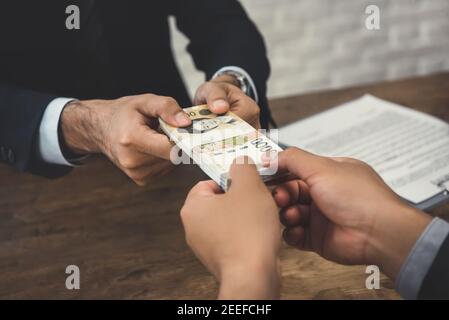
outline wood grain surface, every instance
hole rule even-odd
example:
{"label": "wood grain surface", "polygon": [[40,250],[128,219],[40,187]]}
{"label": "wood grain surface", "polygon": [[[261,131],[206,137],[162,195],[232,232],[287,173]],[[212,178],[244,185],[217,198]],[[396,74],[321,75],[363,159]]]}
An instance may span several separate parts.
{"label": "wood grain surface", "polygon": [[[177,167],[167,176],[144,188],[138,187],[103,157],[90,159],[88,165],[76,169],[67,176],[54,181],[21,173],[5,166],[0,166],[0,299],[215,299],[217,291],[217,284],[186,246],[178,213],[188,191],[198,181],[207,178],[196,166]],[[429,113],[449,122],[449,73],[339,90],[314,93],[270,101],[275,119],[282,125],[314,114],[367,93]],[[326,261],[312,253],[307,253],[284,247],[282,254],[283,280],[282,299],[398,299],[393,283],[383,276],[380,290],[366,290],[365,285],[365,266],[342,266]],[[81,272],[81,290],[67,290],[65,286],[65,267],[72,264],[79,265]],[[443,205],[430,213],[449,219],[449,205]]]}

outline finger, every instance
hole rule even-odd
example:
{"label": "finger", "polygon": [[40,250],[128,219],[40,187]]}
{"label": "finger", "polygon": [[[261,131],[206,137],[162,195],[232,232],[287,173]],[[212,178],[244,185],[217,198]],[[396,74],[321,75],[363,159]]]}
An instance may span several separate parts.
{"label": "finger", "polygon": [[178,127],[178,126],[183,127],[187,126],[191,124],[191,120],[178,104],[174,98],[154,95],[149,94],[147,95],[142,95],[138,101],[138,110],[145,115],[149,117],[160,118],[169,124]]}
{"label": "finger", "polygon": [[306,226],[308,222],[310,213],[310,207],[303,205],[295,205],[284,209],[280,213],[280,220],[283,225],[287,227],[302,226]]}
{"label": "finger", "polygon": [[311,198],[309,188],[305,182],[301,180],[292,180],[276,187],[273,191],[273,196],[279,208],[284,208],[291,205],[298,203],[307,205],[311,203]]}
{"label": "finger", "polygon": [[327,158],[318,156],[300,149],[298,148],[291,148],[279,153],[277,158],[272,161],[278,161],[278,166],[280,170],[287,170],[297,176],[301,179],[307,181],[308,178],[318,172],[325,170],[329,167],[331,160]]}
{"label": "finger", "polygon": [[196,184],[190,191],[187,198],[189,198],[199,196],[210,196],[220,194],[222,193],[222,191],[218,184],[211,180],[206,180],[208,181],[202,181]]}
{"label": "finger", "polygon": [[128,157],[123,158],[118,161],[118,163],[122,169],[133,171],[139,171],[140,169],[147,168],[156,164],[162,161],[167,161],[160,158],[154,156],[147,153],[143,153],[137,150],[133,150],[132,155]]}
{"label": "finger", "polygon": [[288,191],[284,186],[280,186],[275,188],[272,192],[273,197],[279,209],[280,208],[285,208],[292,204],[290,193]]}
{"label": "finger", "polygon": [[230,169],[231,186],[229,191],[242,192],[247,192],[250,190],[254,189],[255,186],[259,187],[262,183],[262,180],[252,159],[246,156],[242,157],[235,159]]}
{"label": "finger", "polygon": [[201,87],[196,96],[195,101],[197,103],[207,103],[209,110],[216,114],[222,114],[228,112],[230,108],[230,105],[228,101],[228,94],[227,87],[223,84],[216,83],[212,82],[208,82]]}
{"label": "finger", "polygon": [[337,162],[342,163],[356,163],[360,161],[357,160],[352,158],[344,157],[331,157],[329,158]]}
{"label": "finger", "polygon": [[173,146],[169,139],[165,134],[161,134],[146,126],[141,126],[139,130],[134,130],[133,146],[140,152],[154,156],[160,158],[167,160],[170,160],[170,153]]}
{"label": "finger", "polygon": [[305,246],[306,237],[306,233],[304,228],[300,226],[295,226],[297,227],[288,228],[284,229],[283,234],[284,241],[289,245],[296,248],[301,249],[303,249]]}
{"label": "finger", "polygon": [[149,164],[132,170],[129,173],[130,178],[139,186],[145,186],[151,183],[155,179],[159,177],[163,176],[169,173],[173,168],[173,164],[168,161],[164,160],[158,160],[160,161],[149,163]]}

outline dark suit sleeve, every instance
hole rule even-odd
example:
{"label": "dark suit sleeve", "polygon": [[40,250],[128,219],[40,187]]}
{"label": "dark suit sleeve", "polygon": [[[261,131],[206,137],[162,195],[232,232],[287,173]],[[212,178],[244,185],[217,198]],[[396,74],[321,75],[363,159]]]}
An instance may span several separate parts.
{"label": "dark suit sleeve", "polygon": [[441,247],[426,276],[425,277],[420,289],[418,297],[421,299],[449,299],[449,235],[445,240]]}
{"label": "dark suit sleeve", "polygon": [[238,1],[234,0],[222,0],[218,1],[204,0],[173,0],[172,9],[177,21],[177,26],[190,40],[188,47],[197,68],[205,72],[208,80],[212,77],[216,71],[225,66],[237,66],[243,68],[249,73],[256,85],[259,97],[259,104],[261,108],[261,123],[265,128],[270,117],[266,95],[266,84],[270,71],[270,67],[266,54],[266,50],[263,38]]}
{"label": "dark suit sleeve", "polygon": [[0,84],[0,161],[15,167],[22,171],[27,171],[31,173],[48,177],[56,177],[64,174],[68,172],[70,168],[54,165],[50,165],[42,161],[38,155],[36,143],[41,120],[46,107],[56,97],[49,94],[41,93],[17,88]]}

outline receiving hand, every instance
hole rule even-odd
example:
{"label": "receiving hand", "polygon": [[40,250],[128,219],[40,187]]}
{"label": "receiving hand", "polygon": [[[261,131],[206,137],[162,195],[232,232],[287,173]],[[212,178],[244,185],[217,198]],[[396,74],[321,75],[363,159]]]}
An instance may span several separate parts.
{"label": "receiving hand", "polygon": [[185,229],[187,242],[197,256],[211,273],[221,282],[219,298],[270,298],[277,297],[279,293],[279,280],[277,263],[280,246],[281,230],[278,218],[278,210],[269,191],[261,180],[255,166],[251,164],[234,164],[230,172],[232,183],[228,192],[224,195],[216,183],[212,181],[199,182],[190,192],[181,211],[181,217]]}
{"label": "receiving hand", "polygon": [[301,250],[313,250],[325,258],[343,264],[378,264],[392,279],[396,276],[414,244],[430,221],[430,217],[406,205],[383,181],[371,167],[359,161],[345,158],[327,158],[314,155],[298,149],[292,148],[279,154],[279,169],[288,170],[300,179],[278,186],[274,191],[274,197],[281,210],[281,221],[285,225],[284,238],[287,243]]}

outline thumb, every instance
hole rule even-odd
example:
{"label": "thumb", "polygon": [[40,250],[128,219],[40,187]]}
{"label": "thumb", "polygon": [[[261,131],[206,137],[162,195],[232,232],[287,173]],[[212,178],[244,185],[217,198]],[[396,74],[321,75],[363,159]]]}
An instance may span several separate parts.
{"label": "thumb", "polygon": [[292,173],[301,179],[306,181],[309,177],[316,173],[324,170],[328,168],[330,164],[329,159],[324,157],[318,156],[298,148],[291,148],[279,153],[277,158],[279,170],[286,170]]}
{"label": "thumb", "polygon": [[252,159],[246,156],[244,157],[240,157],[235,159],[230,169],[231,185],[229,191],[244,192],[254,189],[255,186],[263,185],[261,178],[254,163]]}
{"label": "thumb", "polygon": [[160,118],[166,122],[170,125],[177,127],[182,127],[187,126],[191,124],[191,120],[178,104],[176,100],[170,97],[159,96],[150,94],[148,95],[142,95],[139,100],[137,105],[140,112],[145,115],[149,117],[156,118]]}
{"label": "thumb", "polygon": [[208,181],[202,181],[196,184],[190,191],[187,197],[188,199],[193,198],[199,196],[211,196],[223,193],[221,189],[214,181],[210,180],[206,180]]}
{"label": "thumb", "polygon": [[223,114],[229,111],[230,107],[226,85],[220,83],[208,82],[201,87],[197,94],[195,98],[195,103],[207,103],[209,110],[216,114]]}

